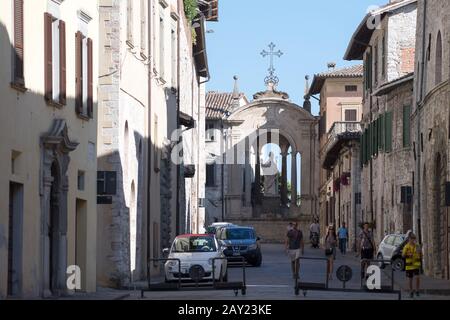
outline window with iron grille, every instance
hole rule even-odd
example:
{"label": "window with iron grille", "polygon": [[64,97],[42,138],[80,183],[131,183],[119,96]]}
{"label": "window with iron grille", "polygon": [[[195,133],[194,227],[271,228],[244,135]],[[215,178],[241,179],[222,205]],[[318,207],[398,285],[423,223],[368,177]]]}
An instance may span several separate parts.
{"label": "window with iron grille", "polygon": [[117,185],[117,173],[114,171],[98,171],[97,176],[97,194],[100,195],[116,195]]}
{"label": "window with iron grille", "polygon": [[358,88],[357,85],[346,85],[345,87],[345,91],[348,92],[356,92]]}

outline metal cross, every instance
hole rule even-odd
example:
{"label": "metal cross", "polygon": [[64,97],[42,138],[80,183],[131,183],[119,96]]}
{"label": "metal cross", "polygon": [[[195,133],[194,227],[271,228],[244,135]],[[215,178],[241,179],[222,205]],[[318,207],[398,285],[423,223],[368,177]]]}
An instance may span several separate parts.
{"label": "metal cross", "polygon": [[271,81],[275,83],[276,84],[278,83],[278,79],[274,74],[276,69],[274,67],[274,58],[275,56],[280,58],[283,54],[283,52],[279,50],[275,52],[274,50],[276,46],[272,41],[268,46],[270,50],[269,52],[265,50],[262,51],[261,54],[264,57],[270,56],[270,63],[268,71],[269,71],[269,75],[266,79],[266,84],[270,82]]}

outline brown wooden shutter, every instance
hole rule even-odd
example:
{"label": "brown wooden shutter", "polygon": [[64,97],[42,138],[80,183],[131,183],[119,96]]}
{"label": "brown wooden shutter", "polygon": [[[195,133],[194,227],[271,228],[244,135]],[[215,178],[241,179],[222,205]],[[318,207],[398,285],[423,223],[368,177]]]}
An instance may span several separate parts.
{"label": "brown wooden shutter", "polygon": [[52,72],[53,68],[52,63],[52,27],[53,17],[48,13],[44,13],[44,30],[45,64],[44,69],[45,69],[44,73],[45,81],[44,79],[45,89],[45,99],[51,102],[53,93],[52,86],[53,85]]}
{"label": "brown wooden shutter", "polygon": [[76,32],[76,52],[75,56],[76,62],[76,66],[75,75],[76,79],[75,102],[75,107],[77,114],[82,114],[83,110],[83,103],[82,90],[83,86],[82,57],[82,46],[83,36],[81,32]]}
{"label": "brown wooden shutter", "polygon": [[92,120],[94,116],[93,103],[93,43],[91,38],[88,38],[87,43],[87,60],[88,58],[87,65],[88,72],[87,77],[88,77],[87,82],[88,80],[87,105],[88,115]]}
{"label": "brown wooden shutter", "polygon": [[66,105],[66,29],[65,22],[61,20],[59,22],[59,26],[60,48],[60,95],[59,100],[60,104],[65,105]]}
{"label": "brown wooden shutter", "polygon": [[24,25],[24,21],[23,0],[15,0],[14,3],[14,53],[14,83],[24,85]]}

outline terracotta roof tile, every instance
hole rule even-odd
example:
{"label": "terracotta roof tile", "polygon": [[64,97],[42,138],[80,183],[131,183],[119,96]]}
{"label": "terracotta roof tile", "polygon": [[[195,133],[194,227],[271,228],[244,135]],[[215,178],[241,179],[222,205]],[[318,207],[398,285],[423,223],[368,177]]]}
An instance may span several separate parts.
{"label": "terracotta roof tile", "polygon": [[[206,118],[211,120],[216,119],[221,119],[227,111],[231,110],[233,98],[233,93],[223,93],[213,91],[207,92],[206,97]],[[245,96],[242,92],[240,95],[241,98]]]}

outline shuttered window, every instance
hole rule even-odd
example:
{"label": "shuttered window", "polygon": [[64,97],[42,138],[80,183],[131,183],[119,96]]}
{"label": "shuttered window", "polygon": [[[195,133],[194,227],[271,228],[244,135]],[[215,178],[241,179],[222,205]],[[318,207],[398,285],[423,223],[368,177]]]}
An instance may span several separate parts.
{"label": "shuttered window", "polygon": [[411,106],[404,106],[403,109],[403,147],[405,148],[410,147],[411,143],[410,123],[411,111]]}
{"label": "shuttered window", "polygon": [[92,39],[88,38],[87,41],[87,79],[88,83],[87,94],[87,110],[89,118],[93,119],[94,115],[93,104],[93,43]]}
{"label": "shuttered window", "polygon": [[75,37],[76,41],[75,48],[76,52],[75,56],[76,60],[75,76],[76,80],[75,101],[75,106],[77,114],[81,115],[83,112],[83,97],[82,93],[83,83],[82,51],[83,41],[83,36],[81,32],[77,32]]}
{"label": "shuttered window", "polygon": [[379,149],[383,151],[384,151],[385,147],[385,114],[381,114],[379,118]]}
{"label": "shuttered window", "polygon": [[94,114],[93,93],[93,42],[91,38],[86,38],[81,32],[77,32],[75,38],[76,43],[75,48],[76,65],[75,72],[76,83],[75,94],[75,99],[76,113],[81,116],[86,117],[93,118]]}
{"label": "shuttered window", "polygon": [[392,112],[388,112],[385,116],[385,151],[388,153],[392,151],[393,135],[392,137],[393,131],[393,116]]}
{"label": "shuttered window", "polygon": [[345,121],[348,122],[356,122],[357,120],[357,110],[355,109],[349,109],[345,110]]}
{"label": "shuttered window", "polygon": [[54,104],[65,105],[66,103],[66,27],[64,21],[56,19],[49,13],[45,13],[44,16],[44,73],[44,96],[47,102]]}
{"label": "shuttered window", "polygon": [[60,58],[60,87],[59,102],[62,106],[66,104],[66,31],[65,22],[60,20],[59,23],[59,28]]}
{"label": "shuttered window", "polygon": [[13,81],[15,85],[25,86],[24,75],[24,7],[23,0],[15,0],[14,3],[14,54],[13,77]]}
{"label": "shuttered window", "polygon": [[53,100],[53,66],[52,43],[52,27],[53,17],[48,13],[44,13],[44,34],[45,66],[44,75],[45,79],[44,83],[45,87],[45,98],[48,102]]}

